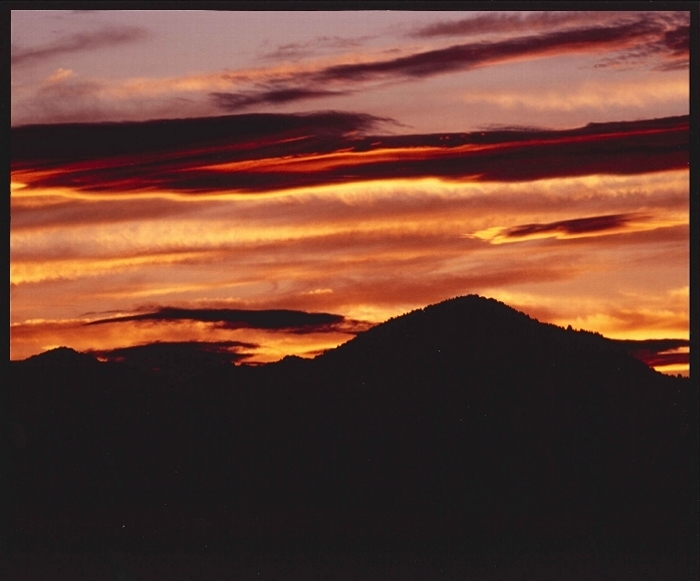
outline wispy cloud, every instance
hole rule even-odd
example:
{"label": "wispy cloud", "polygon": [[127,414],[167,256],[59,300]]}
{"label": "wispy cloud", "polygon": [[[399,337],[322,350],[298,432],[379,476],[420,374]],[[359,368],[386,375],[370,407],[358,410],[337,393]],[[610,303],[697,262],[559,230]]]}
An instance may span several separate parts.
{"label": "wispy cloud", "polygon": [[480,35],[492,33],[517,32],[524,30],[550,29],[573,25],[590,24],[591,20],[608,21],[623,18],[629,19],[631,13],[598,13],[594,15],[589,12],[562,11],[560,12],[521,12],[517,13],[497,12],[476,14],[457,20],[447,20],[436,22],[417,28],[409,33],[410,37],[425,38]]}
{"label": "wispy cloud", "polygon": [[666,71],[683,69],[689,67],[690,37],[690,25],[686,23],[667,30],[657,39],[644,45],[634,47],[621,53],[606,57],[597,63],[597,67],[610,67],[627,68],[646,64],[650,62],[652,57],[659,55],[665,57],[654,66],[658,70]]}
{"label": "wispy cloud", "polygon": [[366,36],[355,38],[349,38],[334,36],[322,35],[308,41],[289,43],[277,46],[274,50],[264,53],[261,58],[274,60],[281,59],[297,59],[316,54],[320,51],[326,52],[330,49],[350,49],[360,47],[370,37]]}
{"label": "wispy cloud", "polygon": [[59,38],[49,43],[34,47],[11,47],[11,64],[15,66],[47,60],[59,55],[99,49],[141,41],[150,35],[144,27],[130,26],[107,26],[95,31],[71,34]]}

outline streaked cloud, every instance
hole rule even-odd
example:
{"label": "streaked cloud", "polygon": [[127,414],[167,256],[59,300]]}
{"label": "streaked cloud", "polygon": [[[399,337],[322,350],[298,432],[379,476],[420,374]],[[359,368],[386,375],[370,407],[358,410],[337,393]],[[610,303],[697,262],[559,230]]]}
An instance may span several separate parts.
{"label": "streaked cloud", "polygon": [[25,65],[50,59],[56,56],[85,51],[89,51],[142,41],[150,35],[145,28],[136,26],[107,26],[94,31],[76,33],[58,38],[50,43],[33,47],[19,47],[13,46],[11,50],[11,66]]}
{"label": "streaked cloud", "polygon": [[591,24],[592,19],[599,24],[623,20],[638,19],[644,13],[618,12],[604,12],[593,15],[589,12],[573,11],[529,11],[527,12],[494,12],[472,15],[456,20],[445,20],[432,23],[418,28],[409,34],[415,37],[424,38],[480,35],[493,33],[516,32],[524,30],[548,30],[585,24]]}

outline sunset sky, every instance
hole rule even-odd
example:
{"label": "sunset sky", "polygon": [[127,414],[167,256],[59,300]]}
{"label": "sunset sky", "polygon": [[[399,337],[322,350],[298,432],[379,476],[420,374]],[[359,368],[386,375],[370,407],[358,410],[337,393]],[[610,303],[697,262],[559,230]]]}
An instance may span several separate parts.
{"label": "sunset sky", "polygon": [[[615,339],[689,339],[689,12],[465,12],[351,11],[325,12],[88,11],[13,11],[11,15],[11,359],[21,359],[61,345],[111,358],[155,341],[194,344],[197,349],[229,354],[237,362],[268,362],[293,354],[310,357],[388,318],[459,295],[475,293],[497,299],[544,322],[594,331]],[[688,374],[683,347],[657,370]]]}

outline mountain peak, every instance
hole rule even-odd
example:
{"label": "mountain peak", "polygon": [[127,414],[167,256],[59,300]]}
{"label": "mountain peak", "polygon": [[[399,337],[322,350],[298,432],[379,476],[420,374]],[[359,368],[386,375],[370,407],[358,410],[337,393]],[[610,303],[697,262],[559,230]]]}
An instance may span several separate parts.
{"label": "mountain peak", "polygon": [[36,355],[32,356],[24,360],[25,362],[37,365],[55,365],[68,367],[72,367],[93,365],[98,363],[96,359],[90,355],[79,352],[71,348],[65,346],[61,346]]}
{"label": "mountain peak", "polygon": [[568,329],[539,321],[495,299],[471,294],[446,300],[389,320],[359,335],[350,341],[320,356],[328,365],[341,365],[349,374],[363,373],[362,368],[377,370],[387,376],[432,373],[468,378],[473,381],[508,382],[516,376],[535,384],[544,380],[567,383],[583,374],[587,377],[610,380],[624,376],[631,381],[656,373],[631,356],[616,342],[597,334]]}

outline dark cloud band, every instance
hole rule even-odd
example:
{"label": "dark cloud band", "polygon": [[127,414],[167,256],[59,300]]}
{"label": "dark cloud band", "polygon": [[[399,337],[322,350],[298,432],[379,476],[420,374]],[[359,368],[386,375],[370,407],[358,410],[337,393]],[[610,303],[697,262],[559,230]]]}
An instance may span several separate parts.
{"label": "dark cloud band", "polygon": [[350,91],[333,91],[318,89],[288,88],[283,88],[279,89],[268,89],[257,92],[253,91],[244,93],[225,93],[217,92],[211,93],[211,97],[219,108],[228,111],[237,111],[254,105],[265,104],[283,104],[298,101],[324,98],[350,94]]}
{"label": "dark cloud band", "polygon": [[597,174],[626,175],[687,168],[689,161],[689,117],[684,116],[628,122],[601,123],[564,131],[531,130],[421,135],[367,135],[384,120],[367,115],[331,112],[305,115],[245,115],[214,118],[126,123],[29,126],[11,129],[11,171],[28,171],[19,181],[31,187],[66,187],[90,192],[174,191],[191,194],[224,191],[250,193],[382,179],[440,178],[450,180],[510,182]]}
{"label": "dark cloud band", "polygon": [[190,342],[158,342],[106,350],[94,350],[89,353],[105,361],[125,363],[132,366],[144,367],[150,369],[159,369],[176,367],[185,369],[190,372],[214,365],[232,364],[250,357],[248,350],[257,348],[258,344],[236,341],[224,341],[214,342],[192,341]]}
{"label": "dark cloud band", "polygon": [[629,340],[613,340],[612,342],[620,346],[627,352],[651,367],[656,367],[672,365],[688,365],[690,356],[687,350],[689,346],[689,340],[681,339],[659,339],[657,340],[643,340],[639,341]]}
{"label": "dark cloud band", "polygon": [[616,214],[561,221],[543,224],[530,224],[517,226],[505,230],[504,235],[510,238],[524,237],[538,234],[551,233],[557,232],[572,235],[596,232],[618,228],[639,217],[635,215],[627,214]]}
{"label": "dark cloud band", "polygon": [[[309,149],[308,141],[326,138],[341,139],[345,136],[360,132],[365,133],[387,119],[364,114],[332,111],[306,114],[251,114],[185,119],[169,119],[138,122],[82,123],[31,125],[13,128],[11,134],[11,157],[16,166],[47,166],[86,160],[98,161],[103,158],[147,154],[164,155],[163,162],[168,163],[167,154],[180,158],[185,154],[190,160],[221,161],[237,159],[252,159],[277,154],[291,147],[301,151]],[[148,159],[147,167],[160,160]],[[305,146],[299,149],[298,141]]]}
{"label": "dark cloud band", "polygon": [[534,56],[546,53],[567,53],[619,46],[621,48],[632,42],[663,35],[664,31],[657,23],[641,20],[634,22],[605,27],[596,26],[515,38],[496,42],[469,43],[415,54],[390,60],[376,62],[340,65],[329,67],[316,75],[319,81],[352,80],[367,80],[371,78],[388,76],[425,77],[460,70],[468,70],[481,65],[526,56]]}
{"label": "dark cloud band", "polygon": [[154,311],[126,316],[103,319],[86,323],[90,325],[144,321],[162,322],[193,321],[209,323],[217,327],[231,329],[248,328],[272,331],[280,330],[300,334],[324,332],[336,332],[355,333],[367,329],[367,325],[361,322],[347,319],[341,315],[326,313],[313,313],[290,310],[251,310],[229,309],[189,309],[169,307],[162,307]]}

